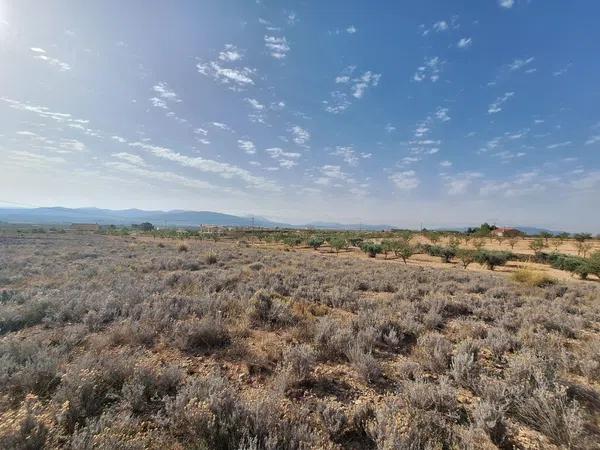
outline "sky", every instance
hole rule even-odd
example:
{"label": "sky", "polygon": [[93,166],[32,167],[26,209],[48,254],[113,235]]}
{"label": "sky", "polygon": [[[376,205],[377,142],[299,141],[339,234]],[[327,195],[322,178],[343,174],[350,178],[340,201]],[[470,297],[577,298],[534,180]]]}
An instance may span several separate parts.
{"label": "sky", "polygon": [[528,225],[600,233],[600,27],[600,1],[526,0],[313,1],[237,0],[171,1],[144,0],[83,2],[69,1],[0,0],[0,205],[205,210],[264,217],[290,223],[328,221],[422,227],[474,225],[486,221],[500,225]]}

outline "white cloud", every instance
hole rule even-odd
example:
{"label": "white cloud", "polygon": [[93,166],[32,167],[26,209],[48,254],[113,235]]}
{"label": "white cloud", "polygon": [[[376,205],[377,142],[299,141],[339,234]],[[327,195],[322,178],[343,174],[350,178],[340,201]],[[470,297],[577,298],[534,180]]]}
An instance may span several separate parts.
{"label": "white cloud", "polygon": [[353,34],[357,32],[357,30],[355,26],[354,25],[350,25],[350,26],[346,28],[346,32],[349,34]]}
{"label": "white cloud", "polygon": [[330,94],[331,100],[324,100],[323,103],[327,112],[334,114],[339,114],[343,112],[350,107],[351,103],[346,93],[339,91],[335,91]]}
{"label": "white cloud", "polygon": [[84,143],[75,139],[62,139],[59,145],[61,149],[62,149],[66,152],[82,152],[87,150],[87,149]]}
{"label": "white cloud", "polygon": [[228,85],[235,90],[249,86],[254,84],[253,75],[255,74],[255,70],[248,67],[236,68],[228,68],[221,66],[218,62],[212,61],[214,62],[198,63],[196,67],[199,73],[203,75],[208,76],[223,84]]}
{"label": "white cloud", "polygon": [[512,8],[514,4],[514,0],[498,0],[499,5],[504,8],[508,9]]}
{"label": "white cloud", "polygon": [[137,176],[146,180],[153,180],[171,183],[182,187],[205,190],[219,189],[219,191],[231,192],[231,189],[219,187],[205,181],[185,177],[171,172],[163,171],[154,171],[126,162],[108,162],[104,164],[110,168],[125,172],[135,176]]}
{"label": "white cloud", "polygon": [[234,45],[230,44],[226,44],[225,49],[219,53],[218,59],[222,61],[226,61],[230,62],[237,61],[242,59],[242,55],[238,49]]}
{"label": "white cloud", "polygon": [[401,159],[398,163],[398,167],[405,167],[415,163],[421,161],[421,157],[411,156],[406,156]]}
{"label": "white cloud", "polygon": [[534,171],[518,173],[516,176],[504,181],[486,181],[480,190],[480,194],[484,196],[498,195],[509,198],[542,192],[546,190],[549,181],[541,178],[538,172]]}
{"label": "white cloud", "polygon": [[144,166],[145,164],[144,160],[140,156],[125,152],[118,152],[120,153],[115,153],[110,156],[120,159],[132,164],[140,166]]}
{"label": "white cloud", "polygon": [[30,49],[34,54],[34,58],[44,61],[53,66],[58,67],[59,71],[67,71],[71,70],[71,66],[68,64],[56,58],[49,57],[44,49],[37,47],[31,47]]}
{"label": "white cloud", "polygon": [[420,182],[417,176],[415,171],[411,170],[405,171],[397,172],[389,176],[389,178],[395,185],[399,189],[405,191],[409,191],[417,188]]}
{"label": "white cloud", "polygon": [[440,77],[441,69],[444,63],[439,57],[434,57],[430,58],[425,58],[424,64],[418,68],[413,76],[413,81],[420,82],[428,79],[433,82],[438,81]]}
{"label": "white cloud", "polygon": [[323,176],[317,179],[316,182],[317,184],[326,185],[330,184],[332,179],[339,180],[347,180],[347,175],[342,171],[340,166],[336,165],[323,165],[319,170]]}
{"label": "white cloud", "polygon": [[181,102],[177,95],[173,90],[169,88],[168,84],[165,82],[160,82],[152,87],[154,92],[161,98],[167,101],[176,103]]}
{"label": "white cloud", "polygon": [[48,156],[27,151],[19,151],[15,150],[8,153],[8,159],[17,163],[22,166],[29,167],[43,167],[51,165],[66,163],[65,159],[61,157]]}
{"label": "white cloud", "polygon": [[249,103],[254,109],[259,110],[259,111],[264,109],[266,107],[257,100],[252,98],[246,98],[245,101]]}
{"label": "white cloud", "polygon": [[216,128],[233,133],[234,131],[230,126],[224,123],[220,122],[212,122],[209,124]]}
{"label": "white cloud", "polygon": [[300,153],[292,152],[287,152],[280,148],[275,147],[277,148],[270,148],[265,150],[265,152],[269,154],[273,159],[282,158],[291,158],[296,159],[300,158],[301,154]]}
{"label": "white cloud", "polygon": [[193,130],[194,133],[198,135],[207,136],[208,132],[206,129],[201,128],[197,128]]}
{"label": "white cloud", "polygon": [[301,157],[300,153],[291,152],[287,152],[280,148],[269,148],[264,151],[269,154],[271,158],[276,159],[281,167],[289,169],[297,165],[296,160]]}
{"label": "white cloud", "polygon": [[441,21],[439,21],[433,24],[433,28],[436,32],[440,32],[448,30],[449,27],[447,22],[443,20]]}
{"label": "white cloud", "polygon": [[166,102],[164,100],[157,97],[152,97],[151,96],[150,101],[154,107],[160,108],[163,109],[168,109]]}
{"label": "white cloud", "polygon": [[352,89],[352,95],[356,98],[362,98],[365,91],[368,87],[375,87],[378,85],[381,75],[367,71],[362,76],[357,79],[353,80],[354,82]]}
{"label": "white cloud", "polygon": [[508,67],[510,71],[516,71],[521,69],[527,66],[532,63],[535,59],[534,57],[528,57],[530,58],[520,59],[521,58],[516,59],[511,63],[510,63]]}
{"label": "white cloud", "polygon": [[591,136],[585,143],[585,145],[591,145],[600,142],[600,135],[594,135],[596,136]]}
{"label": "white cloud", "polygon": [[309,140],[310,140],[311,136],[310,132],[297,125],[295,125],[289,130],[292,132],[293,136],[293,140],[296,144],[301,146],[305,146]]}
{"label": "white cloud", "polygon": [[238,140],[238,145],[241,150],[248,154],[254,154],[256,153],[256,149],[255,145],[252,141],[246,140]]}
{"label": "white cloud", "polygon": [[501,111],[502,111],[502,105],[509,99],[514,96],[514,92],[507,92],[502,96],[498,97],[493,103],[489,105],[488,109],[488,113],[491,114],[497,113]]}
{"label": "white cloud", "polygon": [[444,122],[451,120],[451,119],[448,114],[449,109],[447,108],[438,107],[435,113],[436,118],[441,121]]}
{"label": "white cloud", "polygon": [[559,77],[567,73],[571,67],[572,65],[572,63],[570,63],[565,66],[565,67],[554,72],[553,71],[553,76],[558,77]]}
{"label": "white cloud", "polygon": [[446,191],[449,195],[458,195],[466,193],[468,189],[471,185],[474,180],[483,176],[483,175],[477,172],[465,172],[458,174],[444,177],[445,181]]}
{"label": "white cloud", "polygon": [[268,36],[264,36],[265,45],[270,52],[273,57],[277,59],[282,59],[286,57],[288,52],[289,52],[290,48],[285,37]]}
{"label": "white cloud", "polygon": [[462,48],[463,49],[469,48],[472,44],[472,39],[470,38],[462,38],[458,41],[457,46],[458,48]]}
{"label": "white cloud", "polygon": [[253,175],[246,170],[231,164],[216,161],[199,157],[190,157],[163,147],[155,146],[140,142],[134,142],[129,144],[130,146],[143,149],[160,158],[177,163],[185,167],[193,168],[205,172],[217,174],[226,179],[234,178],[238,178],[257,189],[272,191],[276,191],[280,189],[272,182],[262,177]]}
{"label": "white cloud", "polygon": [[547,149],[555,149],[563,147],[569,146],[573,143],[570,141],[563,141],[565,142],[561,142],[553,144],[547,146]]}
{"label": "white cloud", "polygon": [[452,162],[445,160],[440,162],[440,166],[445,167],[451,167],[453,165]]}
{"label": "white cloud", "polygon": [[296,24],[298,20],[297,15],[295,11],[292,11],[288,13],[287,17],[287,21],[289,25],[294,25]]}
{"label": "white cloud", "polygon": [[343,112],[351,105],[350,95],[358,100],[363,97],[367,89],[372,87],[376,87],[380,81],[381,75],[370,71],[365,71],[362,75],[354,77],[353,74],[356,68],[355,66],[349,66],[335,79],[335,83],[345,85],[344,90],[337,90],[330,93],[331,100],[327,100],[323,101],[326,111],[335,114]]}

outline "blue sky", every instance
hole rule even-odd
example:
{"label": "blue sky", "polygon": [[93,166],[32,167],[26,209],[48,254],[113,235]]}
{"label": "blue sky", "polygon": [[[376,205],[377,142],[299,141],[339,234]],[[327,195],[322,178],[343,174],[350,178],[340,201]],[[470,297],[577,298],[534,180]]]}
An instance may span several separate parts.
{"label": "blue sky", "polygon": [[600,232],[600,31],[596,23],[600,4],[593,1],[524,0],[436,1],[160,1],[97,2],[0,0],[0,201],[39,206],[212,210],[237,214],[254,214],[295,223],[317,220],[391,224],[409,227],[476,224],[485,221]]}

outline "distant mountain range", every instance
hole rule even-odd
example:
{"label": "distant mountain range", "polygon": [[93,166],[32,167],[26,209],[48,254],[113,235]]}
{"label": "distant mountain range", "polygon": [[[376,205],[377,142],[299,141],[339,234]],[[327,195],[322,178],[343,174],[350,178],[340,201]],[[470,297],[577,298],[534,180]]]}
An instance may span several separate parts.
{"label": "distant mountain range", "polygon": [[[182,210],[160,211],[149,211],[136,209],[118,210],[91,208],[44,207],[42,208],[0,208],[0,222],[43,225],[61,225],[75,223],[93,223],[101,225],[129,225],[145,222],[149,222],[157,226],[177,226],[186,227],[205,225],[213,225],[247,227],[252,226],[270,228],[300,228],[362,230],[388,230],[395,227],[389,225],[347,224],[331,222],[315,222],[299,225],[276,222],[260,217],[239,216],[208,211],[190,211]],[[528,234],[538,234],[544,230],[556,234],[560,232],[533,227],[517,226],[517,228]],[[467,228],[455,227],[445,227],[444,230],[463,231]]]}
{"label": "distant mountain range", "polygon": [[78,208],[46,207],[44,208],[0,208],[0,222],[47,225],[51,224],[92,223],[103,225],[128,225],[145,222],[149,222],[157,226],[189,226],[212,225],[246,227],[253,226],[271,228],[301,228],[375,230],[391,229],[390,225],[364,225],[316,222],[304,225],[294,225],[271,221],[261,217],[246,217],[207,211],[187,211],[183,210],[161,211],[148,211],[136,209],[118,210],[113,210],[94,208]]}

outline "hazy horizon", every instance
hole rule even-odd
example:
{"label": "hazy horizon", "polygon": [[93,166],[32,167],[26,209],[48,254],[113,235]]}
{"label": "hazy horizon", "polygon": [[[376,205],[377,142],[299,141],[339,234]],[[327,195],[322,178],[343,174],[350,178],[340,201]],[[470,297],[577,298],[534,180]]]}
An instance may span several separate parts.
{"label": "hazy horizon", "polygon": [[333,1],[320,3],[225,0],[162,2],[155,1],[49,2],[0,0],[0,192],[0,206],[53,206],[122,209],[211,211],[237,215],[256,215],[284,223],[334,222],[396,225],[409,228],[475,225],[485,222],[578,231],[600,231],[600,169],[600,61],[592,56],[599,52],[600,32],[595,23],[600,4],[533,0],[486,0],[470,5],[440,1],[392,2]]}

